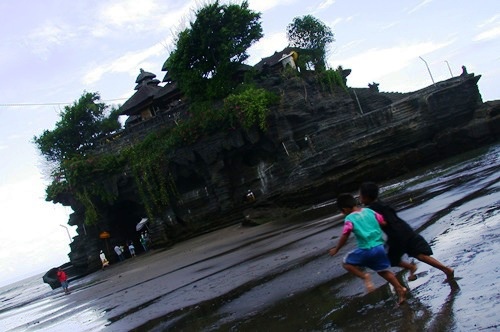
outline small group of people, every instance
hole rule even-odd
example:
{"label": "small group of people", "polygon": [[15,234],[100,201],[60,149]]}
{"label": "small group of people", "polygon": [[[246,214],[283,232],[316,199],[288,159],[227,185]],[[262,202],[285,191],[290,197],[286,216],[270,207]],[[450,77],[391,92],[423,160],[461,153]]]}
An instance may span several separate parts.
{"label": "small group of people", "polygon": [[[118,258],[119,262],[125,261],[125,247],[127,248],[131,258],[136,257],[136,249],[133,241],[129,241],[125,246],[121,246],[116,244],[113,249]],[[141,234],[140,241],[141,245],[142,245],[145,252],[148,250],[149,236],[146,231]],[[110,263],[102,249],[99,254],[102,265],[103,270],[108,267]]]}
{"label": "small group of people", "polygon": [[[375,288],[371,280],[371,275],[362,269],[367,267],[375,271],[392,285],[398,295],[398,304],[405,302],[407,289],[400,284],[393,272],[388,269],[392,266],[397,266],[409,270],[408,281],[417,279],[416,273],[417,267],[415,263],[402,260],[403,255],[406,254],[430,265],[442,271],[446,276],[448,282],[452,282],[454,278],[454,270],[450,267],[443,264],[431,256],[433,252],[427,241],[417,233],[403,220],[399,217],[394,209],[378,199],[379,188],[374,182],[367,182],[360,186],[359,195],[360,201],[365,207],[359,206],[354,196],[346,193],[337,196],[337,206],[345,216],[343,230],[336,247],[330,249],[329,254],[333,256],[345,245],[349,236],[353,232],[357,242],[357,248],[347,254],[343,262],[343,266],[347,271],[363,280],[367,291],[371,292]],[[387,244],[388,249],[386,253],[383,231],[387,236]]]}
{"label": "small group of people", "polygon": [[[123,246],[116,245],[114,248],[114,250],[120,262],[125,260],[125,256],[124,255],[125,251],[125,247]],[[135,247],[132,241],[130,241],[127,246],[128,252],[129,250],[130,257],[136,257]]]}

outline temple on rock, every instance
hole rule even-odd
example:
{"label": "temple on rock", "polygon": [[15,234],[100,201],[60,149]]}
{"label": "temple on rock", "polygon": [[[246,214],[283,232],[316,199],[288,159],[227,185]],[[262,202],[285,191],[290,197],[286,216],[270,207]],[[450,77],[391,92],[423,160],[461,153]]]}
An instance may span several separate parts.
{"label": "temple on rock", "polygon": [[[195,235],[235,223],[258,224],[270,220],[283,219],[306,220],[319,211],[310,207],[332,199],[339,190],[353,190],[361,179],[383,180],[422,165],[490,142],[500,136],[499,103],[483,103],[477,85],[480,75],[464,74],[411,93],[383,93],[376,82],[365,88],[353,88],[344,86],[350,70],[338,69],[342,86],[333,86],[323,82],[318,73],[300,68],[300,50],[286,48],[262,60],[252,68],[244,65],[236,76],[241,79],[246,71],[254,71],[254,86],[277,95],[279,101],[270,108],[266,130],[236,128],[215,131],[165,153],[160,163],[150,170],[162,174],[172,193],[168,205],[156,219],[149,219],[148,225],[153,248],[160,248]],[[85,210],[70,193],[62,193],[53,201],[74,208],[68,224],[78,226],[78,235],[71,244],[70,262],[82,272],[101,269],[99,254],[106,240],[111,245],[134,241],[137,249],[140,235],[136,229],[137,224],[148,214],[141,198],[143,194],[133,175],[132,168],[128,164],[120,173],[109,175],[102,182],[115,197],[114,202],[100,205],[100,221],[95,225],[84,225]],[[131,146],[149,134],[161,129],[176,126],[188,119],[189,103],[167,73],[161,83],[154,74],[141,69],[136,81],[135,92],[120,108],[121,114],[129,117],[123,130],[112,137],[107,137],[95,151],[96,155],[120,151],[125,145]],[[111,235],[106,239],[98,238],[103,231]],[[298,74],[286,73],[289,67]],[[321,210],[326,215],[334,210]],[[253,199],[247,199],[250,191]]]}
{"label": "temple on rock", "polygon": [[145,71],[141,67],[140,72],[135,82],[136,84],[135,90],[137,90],[120,108],[120,114],[129,116],[125,124],[128,127],[150,119],[159,115],[162,120],[167,120],[161,116],[170,111],[181,102],[181,93],[176,84],[170,82],[164,86],[160,86],[160,81],[155,79],[156,75]]}

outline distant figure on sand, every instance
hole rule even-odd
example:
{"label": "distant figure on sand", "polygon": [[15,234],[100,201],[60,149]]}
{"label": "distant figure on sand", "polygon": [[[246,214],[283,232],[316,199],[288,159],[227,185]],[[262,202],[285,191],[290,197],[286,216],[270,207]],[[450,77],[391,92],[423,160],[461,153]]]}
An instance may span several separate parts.
{"label": "distant figure on sand", "polygon": [[416,264],[407,262],[402,260],[402,256],[406,254],[432,266],[442,271],[447,277],[447,281],[452,281],[454,278],[454,271],[451,267],[446,266],[431,256],[433,253],[431,248],[426,240],[412,229],[410,225],[400,218],[392,207],[378,200],[379,188],[374,182],[366,182],[361,185],[360,190],[360,201],[371,209],[381,214],[388,225],[381,228],[387,234],[388,256],[392,266],[398,266],[409,270],[408,280],[413,281],[418,277],[415,274],[417,269]]}
{"label": "distant figure on sand", "polygon": [[404,303],[407,290],[399,282],[390,270],[390,262],[385,252],[383,235],[380,225],[386,225],[381,215],[368,208],[360,208],[357,204],[355,198],[349,194],[340,194],[337,199],[337,206],[345,216],[343,231],[336,247],[329,250],[329,254],[334,256],[345,244],[352,231],[356,237],[358,248],[352,251],[344,258],[343,267],[352,274],[364,280],[365,285],[368,292],[372,292],[375,288],[371,280],[370,274],[360,268],[367,267],[375,271],[392,285],[395,289],[398,295],[398,304]]}
{"label": "distant figure on sand", "polygon": [[147,238],[145,233],[142,233],[141,235],[140,242],[143,247],[144,251],[146,252],[148,251],[148,247]]}
{"label": "distant figure on sand", "polygon": [[69,294],[69,285],[67,280],[67,276],[65,272],[64,272],[62,268],[59,268],[57,274],[56,273],[58,281],[62,284],[61,285],[62,289],[64,290],[65,294]]}
{"label": "distant figure on sand", "polygon": [[102,264],[102,269],[103,269],[108,266],[109,266],[109,262],[106,257],[103,251],[101,249],[100,253],[100,257]]}
{"label": "distant figure on sand", "polygon": [[136,256],[135,251],[135,245],[134,247],[133,242],[130,242],[128,247],[131,257],[135,257]]}
{"label": "distant figure on sand", "polygon": [[246,195],[245,196],[246,201],[249,202],[254,202],[256,199],[254,193],[250,190],[248,190]]}
{"label": "distant figure on sand", "polygon": [[118,257],[120,262],[124,260],[123,252],[121,248],[117,245],[114,248],[114,250]]}

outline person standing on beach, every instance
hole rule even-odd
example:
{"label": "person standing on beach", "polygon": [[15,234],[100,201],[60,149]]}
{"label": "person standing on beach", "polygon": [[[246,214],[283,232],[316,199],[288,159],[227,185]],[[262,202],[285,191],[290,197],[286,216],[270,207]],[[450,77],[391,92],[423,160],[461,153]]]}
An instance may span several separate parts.
{"label": "person standing on beach", "polygon": [[58,280],[61,284],[62,289],[64,290],[65,294],[69,294],[69,285],[67,280],[67,276],[65,272],[64,272],[62,268],[59,268],[57,273],[56,275]]}
{"label": "person standing on beach", "polygon": [[103,269],[108,266],[109,266],[109,262],[106,257],[102,249],[100,252],[100,257],[102,264],[102,269]]}
{"label": "person standing on beach", "polygon": [[360,268],[367,267],[375,271],[392,285],[398,294],[398,304],[404,303],[407,290],[402,286],[390,270],[390,262],[385,252],[384,245],[383,233],[380,226],[386,224],[382,216],[370,209],[357,206],[356,200],[351,194],[340,194],[337,199],[337,206],[345,216],[343,231],[336,247],[330,249],[329,254],[334,257],[345,244],[351,233],[355,235],[358,247],[354,250],[348,253],[344,259],[343,266],[346,270],[364,281],[367,291],[370,292],[375,289],[369,273],[365,272]]}
{"label": "person standing on beach", "polygon": [[136,256],[135,251],[135,245],[134,247],[133,242],[130,242],[128,247],[131,257],[135,257]]}
{"label": "person standing on beach", "polygon": [[114,250],[117,255],[120,262],[124,260],[123,253],[122,249],[117,245],[114,248]]}
{"label": "person standing on beach", "polygon": [[360,201],[369,208],[381,214],[388,224],[381,229],[387,234],[388,256],[392,266],[398,266],[409,270],[408,280],[413,282],[417,277],[415,273],[417,269],[416,264],[407,262],[402,260],[402,256],[406,254],[440,270],[446,275],[448,283],[454,279],[454,270],[432,257],[433,252],[427,241],[420,235],[414,231],[410,225],[400,218],[392,207],[378,200],[379,193],[379,189],[378,185],[372,182],[364,182],[360,187]]}
{"label": "person standing on beach", "polygon": [[143,248],[146,253],[148,249],[147,247],[147,243],[146,238],[144,233],[141,234],[140,242],[143,247]]}

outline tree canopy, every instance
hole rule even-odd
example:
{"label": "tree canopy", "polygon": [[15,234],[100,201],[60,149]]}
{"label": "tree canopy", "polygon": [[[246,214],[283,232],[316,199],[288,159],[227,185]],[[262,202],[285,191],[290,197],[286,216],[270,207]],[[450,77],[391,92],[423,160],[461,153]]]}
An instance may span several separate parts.
{"label": "tree canopy", "polygon": [[45,130],[40,136],[36,136],[32,139],[42,155],[48,162],[55,163],[60,167],[63,160],[71,158],[75,156],[84,156],[86,152],[93,148],[99,138],[120,128],[121,126],[118,120],[118,109],[113,109],[110,111],[108,106],[100,102],[100,97],[98,93],[94,93],[84,92],[80,99],[69,106],[65,106],[60,115],[60,119],[56,124],[54,130]]}
{"label": "tree canopy", "polygon": [[328,45],[334,41],[334,35],[331,29],[320,20],[311,15],[306,15],[302,17],[295,17],[292,22],[287,27],[287,37],[291,46],[306,49],[310,51],[310,56],[315,68],[320,70],[325,68],[325,59]]}
{"label": "tree canopy", "polygon": [[175,47],[163,66],[177,83],[184,94],[193,100],[200,100],[218,98],[226,96],[233,87],[234,76],[241,63],[248,58],[247,49],[263,36],[260,20],[260,14],[249,9],[247,0],[240,4],[220,5],[219,1],[205,6],[197,11],[195,21],[190,23],[190,27],[182,31],[178,34]]}

